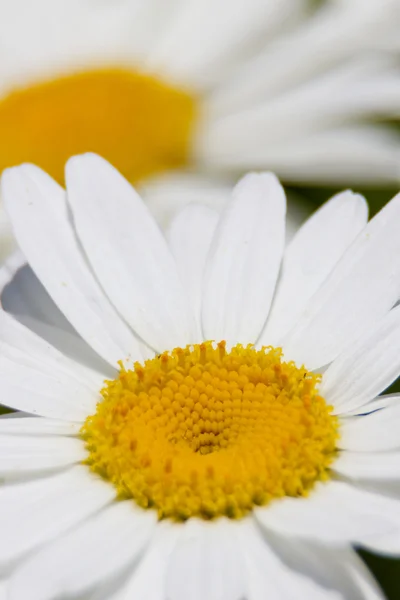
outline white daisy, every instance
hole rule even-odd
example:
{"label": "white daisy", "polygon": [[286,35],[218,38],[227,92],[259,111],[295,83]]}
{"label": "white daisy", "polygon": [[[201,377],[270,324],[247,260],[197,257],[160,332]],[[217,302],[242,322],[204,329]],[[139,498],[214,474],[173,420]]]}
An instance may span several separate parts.
{"label": "white daisy", "polygon": [[270,173],[248,175],[237,185],[221,218],[204,206],[189,206],[174,219],[167,242],[134,189],[112,166],[94,154],[71,158],[66,167],[66,192],[38,167],[28,164],[5,171],[1,188],[17,239],[32,268],[64,316],[98,356],[98,372],[61,353],[4,311],[0,312],[0,386],[2,403],[22,412],[0,420],[0,473],[5,482],[0,489],[0,563],[4,596],[12,600],[55,600],[60,598],[168,600],[379,599],[383,596],[352,548],[356,545],[392,555],[400,552],[399,449],[399,396],[378,396],[400,373],[400,308],[395,306],[400,294],[400,195],[368,223],[365,198],[349,191],[336,195],[311,217],[285,249],[285,195],[277,179]]}
{"label": "white daisy", "polygon": [[[0,170],[27,161],[37,163],[61,183],[65,161],[73,154],[94,150],[112,162],[131,181],[152,177],[166,169],[186,168],[202,181],[202,189],[213,187],[212,198],[221,206],[227,195],[227,186],[212,177],[255,168],[272,169],[288,181],[320,183],[391,182],[399,180],[399,143],[396,134],[371,122],[397,117],[400,100],[400,80],[397,65],[400,0],[330,0],[316,4],[314,0],[121,0],[114,2],[87,0],[17,0],[0,2]],[[196,186],[177,175],[167,177],[177,191],[173,197],[191,199]],[[152,196],[153,185],[146,185],[146,198],[157,214],[165,195]],[[3,257],[11,249],[2,235]]]}

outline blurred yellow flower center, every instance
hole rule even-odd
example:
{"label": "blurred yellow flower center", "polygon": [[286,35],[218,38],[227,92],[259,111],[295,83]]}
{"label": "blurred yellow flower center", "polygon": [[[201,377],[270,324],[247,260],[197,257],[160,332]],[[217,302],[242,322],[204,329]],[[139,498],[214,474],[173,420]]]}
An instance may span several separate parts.
{"label": "blurred yellow flower center", "polygon": [[120,497],[134,499],[140,506],[157,510],[160,518],[182,520],[196,516],[207,519],[222,515],[239,519],[257,505],[265,505],[274,497],[306,495],[315,482],[329,477],[329,466],[334,457],[339,424],[317,389],[320,377],[283,361],[281,349],[236,346],[226,353],[225,343],[206,343],[166,352],[142,365],[136,363],[133,370],[122,369],[117,380],[107,382],[95,414],[87,419],[81,431],[89,452],[88,463],[92,469],[114,484]]}
{"label": "blurred yellow flower center", "polygon": [[189,139],[195,113],[195,100],[187,94],[159,82],[154,78],[122,69],[107,69],[90,71],[55,79],[13,92],[0,101],[0,173],[4,168],[26,162],[33,162],[41,167],[62,183],[65,162],[72,155],[88,151],[97,152],[113,164],[131,181],[164,169],[182,166],[187,160]]}

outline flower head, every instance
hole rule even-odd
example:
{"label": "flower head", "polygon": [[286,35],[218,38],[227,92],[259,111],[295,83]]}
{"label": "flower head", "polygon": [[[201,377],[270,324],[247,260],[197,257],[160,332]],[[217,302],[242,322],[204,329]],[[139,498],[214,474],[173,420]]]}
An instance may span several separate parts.
{"label": "flower head", "polygon": [[[399,553],[400,501],[389,485],[398,481],[399,396],[379,396],[400,373],[400,309],[395,306],[400,294],[399,195],[367,224],[367,207],[363,197],[348,191],[334,197],[309,219],[285,248],[285,195],[276,177],[269,173],[249,174],[237,185],[221,218],[205,206],[189,206],[175,218],[166,241],[134,189],[114,168],[94,154],[71,158],[66,168],[66,192],[39,168],[27,164],[4,173],[1,188],[17,239],[33,271],[64,316],[54,308],[45,312],[54,325],[35,324],[46,338],[60,322],[58,347],[79,335],[91,349],[92,368],[84,365],[69,344],[69,357],[2,310],[0,314],[0,390],[3,403],[22,412],[0,420],[0,472],[5,482],[0,491],[0,564],[6,579],[3,584],[12,600],[55,600],[59,597],[125,599],[136,597],[150,600],[300,598],[347,599],[380,597],[380,592],[352,548],[354,544],[392,554]],[[46,302],[43,288],[35,303]]]}
{"label": "flower head", "polygon": [[316,8],[313,0],[284,0],[278,1],[236,0],[228,6],[224,0],[197,2],[153,1],[97,2],[74,0],[41,0],[32,7],[18,1],[4,5],[1,22],[0,126],[3,142],[0,148],[0,170],[27,161],[36,163],[62,183],[64,163],[71,155],[95,150],[116,165],[127,178],[135,181],[173,167],[229,172],[253,168],[270,168],[290,181],[333,182],[398,180],[398,141],[381,128],[364,123],[369,120],[396,118],[399,104],[399,74],[393,59],[397,50],[398,0],[378,0],[345,2],[331,0]]}

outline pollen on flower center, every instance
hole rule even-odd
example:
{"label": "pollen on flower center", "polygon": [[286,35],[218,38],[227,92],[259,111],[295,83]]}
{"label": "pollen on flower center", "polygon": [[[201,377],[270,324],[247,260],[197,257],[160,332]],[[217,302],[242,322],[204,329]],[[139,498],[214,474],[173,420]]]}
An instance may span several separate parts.
{"label": "pollen on flower center", "polygon": [[112,163],[126,177],[132,181],[164,169],[182,166],[187,160],[188,145],[195,112],[195,100],[186,93],[166,85],[149,76],[118,68],[92,70],[54,79],[15,91],[0,101],[0,127],[2,143],[0,147],[0,173],[4,168],[32,161],[62,183],[65,162],[72,155],[90,151],[97,152]]}
{"label": "pollen on flower center", "polygon": [[195,516],[209,519],[223,514],[232,518],[242,517],[256,505],[264,505],[276,497],[305,495],[316,481],[328,477],[330,464],[334,457],[337,437],[337,420],[317,390],[320,377],[290,363],[283,362],[281,349],[236,346],[228,353],[224,343],[206,343],[166,352],[142,365],[136,363],[133,370],[122,369],[117,380],[107,382],[95,414],[88,418],[82,429],[89,453],[88,463],[92,469],[113,483],[121,497],[134,499],[140,506],[157,510],[160,518],[182,520]]}

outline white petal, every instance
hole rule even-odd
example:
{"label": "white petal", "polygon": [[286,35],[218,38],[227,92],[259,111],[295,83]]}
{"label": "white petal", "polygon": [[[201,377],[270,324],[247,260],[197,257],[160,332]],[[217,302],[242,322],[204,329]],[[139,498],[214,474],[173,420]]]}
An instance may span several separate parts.
{"label": "white petal", "polygon": [[18,248],[9,257],[2,261],[0,268],[0,295],[4,289],[12,280],[18,271],[26,265],[26,258]]}
{"label": "white petal", "polygon": [[10,598],[30,598],[30,600],[51,600],[55,598],[82,595],[96,585],[101,584],[116,576],[133,563],[142,553],[149,540],[156,521],[156,511],[145,511],[136,507],[132,501],[114,503],[72,531],[37,552],[18,568],[10,578]]}
{"label": "white petal", "polygon": [[400,502],[361,490],[343,482],[331,481],[324,484],[317,485],[308,497],[294,498],[287,497],[275,501],[265,508],[259,508],[254,511],[257,521],[264,527],[285,535],[323,542],[330,545],[341,545],[351,543],[376,535],[385,534],[391,531],[400,521]]}
{"label": "white petal", "polygon": [[2,533],[0,537],[0,564],[6,566],[27,552],[46,542],[56,539],[58,536],[96,512],[115,498],[115,488],[90,473],[87,467],[76,466],[64,472],[44,479],[4,486],[0,488],[0,525]]}
{"label": "white petal", "polygon": [[87,366],[111,378],[116,373],[112,366],[99,356],[76,331],[54,302],[29,265],[26,265],[18,271],[2,292],[0,298],[3,309],[32,331],[45,340],[66,356],[71,357],[74,361]]}
{"label": "white petal", "polygon": [[[286,564],[274,549],[251,522],[243,522],[240,527],[241,547],[244,554],[248,583],[248,593],[245,600],[293,600],[297,598],[303,598],[309,600],[340,600],[340,596],[328,590],[315,578],[302,573],[299,569]],[[288,546],[292,543],[292,540],[287,540]]]}
{"label": "white petal", "polygon": [[268,540],[274,550],[287,566],[309,578],[323,589],[331,597],[339,599],[364,600],[369,599],[384,600],[373,578],[355,552],[350,548],[334,548],[318,543],[294,539],[290,536],[269,535]]}
{"label": "white petal", "polygon": [[32,472],[42,472],[47,470],[58,469],[76,463],[83,461],[87,456],[87,452],[82,441],[77,439],[65,437],[52,437],[48,436],[44,438],[32,436],[27,437],[20,435],[0,435],[0,476],[6,476],[13,475],[17,476]]}
{"label": "white petal", "polygon": [[400,306],[388,313],[374,325],[332,363],[324,373],[320,388],[321,395],[333,406],[336,414],[346,414],[349,410],[353,410],[371,400],[390,385],[400,375]]}
{"label": "white petal", "polygon": [[260,135],[256,127],[246,131],[246,141],[239,122],[225,127],[226,123],[222,121],[224,127],[222,131],[216,126],[210,130],[205,127],[197,129],[202,136],[196,140],[195,156],[197,164],[204,168],[235,169],[239,171],[268,168],[287,181],[318,184],[347,185],[358,185],[391,183],[398,186],[400,152],[397,135],[393,131],[382,129],[373,125],[342,126],[297,136],[278,143],[268,143],[264,136]]}
{"label": "white petal", "polygon": [[148,210],[130,184],[108,163],[96,155],[87,154],[73,158],[67,163],[66,175],[68,198],[72,208],[77,230],[90,262],[98,278],[114,305],[142,339],[159,352],[177,346],[184,346],[191,342],[193,324],[186,297],[174,262],[165,240]]}
{"label": "white petal", "polygon": [[32,417],[26,416],[21,413],[12,413],[5,418],[0,417],[0,434],[34,436],[74,436],[78,434],[81,426],[77,423],[52,419]]}
{"label": "white petal", "polygon": [[156,220],[163,229],[170,226],[172,220],[177,213],[189,205],[200,204],[214,210],[219,213],[230,199],[233,183],[229,178],[214,177],[197,172],[193,173],[184,170],[182,171],[168,171],[148,177],[139,182],[136,189],[150,210]]}
{"label": "white petal", "polygon": [[337,443],[339,448],[360,452],[371,452],[391,450],[400,448],[400,402],[393,405],[373,412],[364,416],[360,416],[342,420],[340,428],[340,437]]}
{"label": "white petal", "polygon": [[142,358],[138,342],[111,306],[88,267],[71,224],[65,197],[65,191],[45,173],[33,165],[23,165],[4,172],[2,179],[2,190],[6,207],[10,217],[18,243],[36,274],[62,312],[88,344],[106,360],[115,366],[118,360],[130,356],[135,360]]}
{"label": "white petal", "polygon": [[50,344],[21,324],[14,318],[4,311],[0,309],[0,342],[10,348],[14,348],[19,350],[25,354],[24,360],[23,364],[30,366],[40,363],[52,370],[54,374],[62,373],[80,382],[95,392],[101,387],[104,380],[104,375],[96,374],[64,356]]}
{"label": "white petal", "polygon": [[169,558],[176,544],[180,534],[183,529],[182,525],[165,521],[158,524],[151,542],[138,566],[126,584],[113,595],[111,597],[107,596],[107,600],[128,600],[136,598],[143,600],[165,600],[166,580],[166,576]]}
{"label": "white petal", "polygon": [[236,65],[237,56],[248,52],[255,40],[262,36],[266,39],[274,32],[275,27],[297,15],[302,5],[298,0],[281,0],[277,2],[266,2],[262,0],[235,0],[234,4],[222,1],[204,0],[200,2],[185,2],[180,4],[180,9],[169,27],[165,29],[153,49],[146,66],[156,73],[162,73],[164,77],[178,85],[193,86],[198,90],[219,82],[229,68]]}
{"label": "white petal", "polygon": [[0,583],[0,600],[7,600],[9,599],[8,590],[8,581],[6,580],[1,580]]}
{"label": "white petal", "polygon": [[247,175],[235,187],[232,200],[223,213],[213,240],[208,257],[205,272],[202,320],[205,338],[219,341],[224,339],[231,343],[250,343],[256,341],[266,320],[274,292],[284,246],[284,225],[286,202],[283,190],[275,176],[269,173]]}
{"label": "white petal", "polygon": [[389,407],[400,403],[400,395],[395,393],[393,394],[387,394],[368,400],[364,403],[352,410],[346,411],[341,417],[344,423],[348,417],[355,416],[360,416],[365,415],[380,409]]}
{"label": "white petal", "polygon": [[351,576],[355,581],[361,593],[362,600],[385,600],[385,596],[379,587],[372,574],[357,554],[353,551],[348,551],[345,560],[345,565]]}
{"label": "white petal", "polygon": [[[398,114],[399,82],[395,68],[395,62],[383,54],[379,57],[365,54],[358,54],[330,69],[323,69],[321,76],[313,77],[302,81],[300,85],[295,86],[293,80],[287,82],[291,88],[288,93],[274,94],[267,99],[266,95],[250,98],[243,104],[243,95],[249,92],[248,85],[234,77],[226,84],[225,82],[207,104],[207,113],[213,127],[215,118],[229,117],[225,123],[226,131],[225,136],[228,141],[229,128],[242,129],[245,144],[248,132],[258,127],[260,137],[270,144],[278,143],[282,140],[296,139],[310,132],[351,121],[358,117],[359,122],[378,115]],[[263,73],[270,72],[271,65],[261,64],[262,57],[258,55],[256,59],[248,63],[259,83],[268,85],[272,79],[263,77]],[[298,52],[298,47],[289,52],[286,43],[280,46],[286,51],[286,57],[293,65],[293,54]],[[272,61],[279,61],[275,47],[268,57]],[[242,95],[241,107],[235,98],[235,93]],[[272,64],[275,71],[283,78],[278,65]],[[222,135],[225,130],[219,127],[219,131]],[[375,94],[378,87],[381,94]]]}
{"label": "white petal", "polygon": [[47,362],[0,340],[0,389],[2,403],[12,408],[46,417],[64,420],[81,422],[94,410],[100,396],[84,384],[67,374],[63,370],[55,368],[52,361]]}
{"label": "white petal", "polygon": [[360,543],[360,546],[376,554],[385,555],[392,558],[399,558],[400,554],[400,528],[396,528],[386,535],[371,538]]}
{"label": "white petal", "polygon": [[308,369],[314,369],[327,364],[337,357],[341,352],[388,312],[400,296],[400,238],[397,225],[400,215],[400,193],[371,220],[344,255],[330,275],[314,296],[295,327],[286,337],[284,343],[285,356],[306,365]]}
{"label": "white petal", "polygon": [[[270,98],[279,97],[287,91],[289,96],[297,89],[301,90],[305,83],[321,79],[319,73],[330,75],[332,65],[352,63],[361,58],[366,62],[366,56],[358,51],[368,43],[369,48],[372,36],[387,39],[387,23],[391,20],[396,22],[396,2],[385,3],[385,10],[382,10],[382,2],[369,2],[361,12],[358,2],[323,3],[312,15],[307,11],[306,16],[296,28],[292,28],[287,35],[279,36],[252,57],[241,67],[235,69],[230,80],[217,90],[217,104],[222,114],[259,103],[268,104]],[[308,10],[309,6],[291,2],[289,6]],[[358,71],[352,72],[353,80]],[[280,8],[283,2],[276,2]]]}
{"label": "white petal", "polygon": [[341,451],[339,456],[331,466],[332,470],[343,476],[355,479],[392,480],[400,481],[400,451],[394,452],[365,452]]}
{"label": "white petal", "polygon": [[201,308],[204,270],[209,249],[218,221],[218,213],[206,207],[198,205],[192,205],[181,211],[172,222],[167,235],[172,253],[175,259],[181,279],[190,298],[196,321],[198,342],[202,341],[201,324]]}
{"label": "white petal", "polygon": [[368,217],[368,207],[363,197],[350,191],[345,191],[335,196],[318,210],[299,230],[285,251],[279,280],[272,308],[264,331],[260,339],[259,344],[269,345],[277,342],[294,324],[309,300],[332,270],[344,252],[366,224]]}
{"label": "white petal", "polygon": [[235,536],[235,524],[224,519],[208,522],[191,519],[185,523],[183,532],[172,554],[168,568],[167,577],[166,596],[171,600],[241,600],[245,595],[245,575],[239,542]]}

